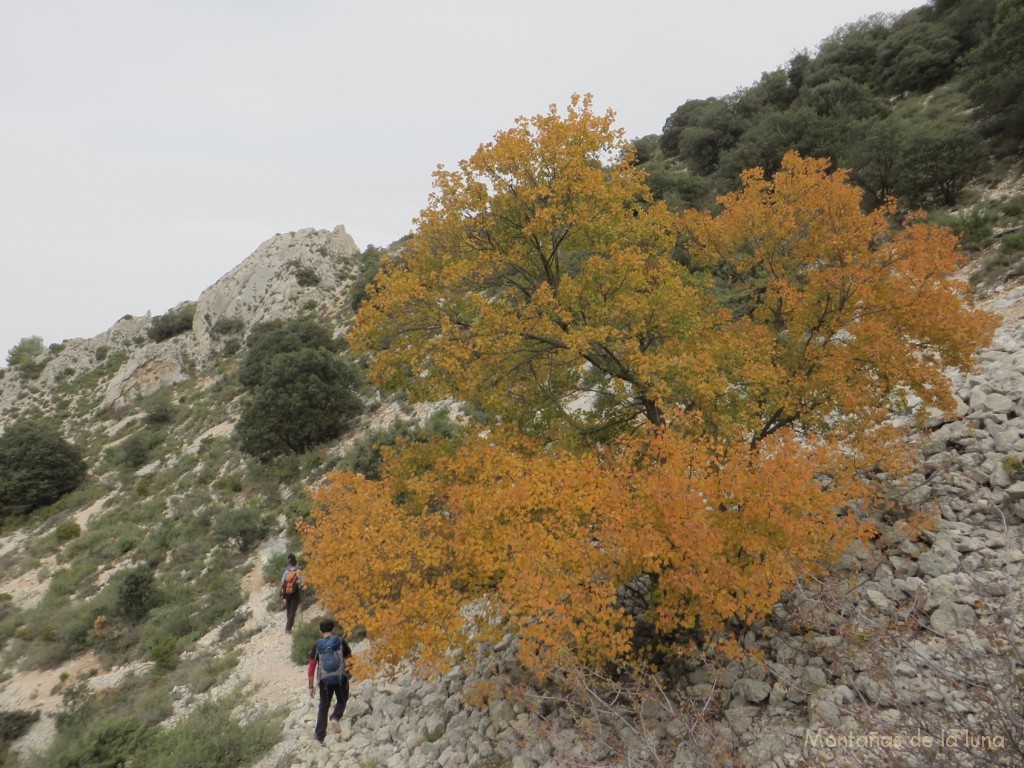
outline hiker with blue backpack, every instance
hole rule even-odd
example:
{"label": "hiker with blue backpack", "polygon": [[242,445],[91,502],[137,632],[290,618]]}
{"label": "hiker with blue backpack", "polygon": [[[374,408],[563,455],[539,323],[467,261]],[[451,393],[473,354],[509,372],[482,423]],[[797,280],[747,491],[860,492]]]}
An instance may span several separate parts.
{"label": "hiker with blue backpack", "polygon": [[335,622],[330,619],[323,619],[319,625],[321,636],[310,652],[307,672],[310,696],[313,697],[315,686],[319,688],[319,707],[315,730],[315,739],[323,745],[326,736],[328,716],[332,697],[336,698],[336,704],[330,716],[330,721],[335,732],[340,731],[340,720],[344,712],[349,695],[349,677],[347,660],[351,655],[351,649],[343,638],[335,633]]}

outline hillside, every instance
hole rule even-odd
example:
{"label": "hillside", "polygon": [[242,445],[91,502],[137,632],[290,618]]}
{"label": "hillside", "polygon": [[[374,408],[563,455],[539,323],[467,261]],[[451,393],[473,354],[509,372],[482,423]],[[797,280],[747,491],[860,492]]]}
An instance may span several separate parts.
{"label": "hillside", "polygon": [[[1010,765],[1020,747],[1020,680],[1013,676],[1024,551],[1018,458],[1024,433],[1024,354],[1021,347],[1024,288],[999,289],[988,302],[1007,319],[977,374],[955,380],[960,409],[952,421],[932,423],[919,474],[905,498],[943,510],[937,526],[916,542],[897,521],[867,550],[848,558],[834,581],[813,585],[783,601],[759,644],[765,660],[723,665],[708,658],[685,673],[685,694],[629,699],[619,708],[566,695],[560,705],[528,687],[506,641],[431,683],[410,677],[358,682],[341,737],[321,753],[309,738],[313,710],[304,705],[303,667],[294,664],[272,585],[284,552],[297,546],[289,521],[302,513],[302,485],[341,460],[351,437],[284,464],[263,465],[239,453],[230,437],[241,393],[231,380],[239,359],[204,331],[226,312],[239,312],[247,325],[316,304],[327,316],[346,321],[345,293],[359,267],[359,253],[342,232],[303,231],[274,238],[199,297],[193,330],[162,342],[139,342],[147,320],[125,319],[96,339],[69,341],[34,379],[4,376],[5,418],[57,411],[94,468],[85,486],[0,539],[5,565],[3,712],[42,712],[4,761],[13,765],[95,765],[82,755],[111,753],[107,742],[131,746],[131,732],[115,728],[127,716],[169,727],[168,750],[227,731],[255,750],[274,747],[258,766],[455,765],[502,766],[609,765],[617,753],[644,765],[701,765],[714,754],[735,754],[746,764],[802,765],[833,750],[862,766],[880,760],[975,759],[976,748],[907,747],[916,729],[932,735],[956,729],[995,741],[992,763]],[[131,622],[118,611],[118,585],[140,563],[152,569],[161,598],[145,618]],[[133,435],[163,433],[140,467],[117,462],[109,453]],[[217,523],[239,509],[259,510],[261,530],[250,537]],[[507,693],[473,706],[462,695],[481,682],[497,680]],[[146,406],[159,391],[171,395],[173,418],[153,424]],[[383,406],[373,418],[378,427],[399,415],[421,420],[428,414],[395,403]],[[300,287],[294,279],[296,264],[317,271],[321,285]],[[850,734],[890,737],[845,747],[836,740]],[[95,361],[97,348],[111,347],[108,359]],[[74,520],[81,533],[60,533]],[[319,614],[309,605],[299,622]],[[55,375],[78,364],[80,373]]]}
{"label": "hillside", "polygon": [[[153,317],[125,317],[94,338],[45,345],[27,338],[0,369],[0,456],[31,459],[15,471],[0,465],[0,766],[257,766],[257,768],[559,768],[628,766],[1024,766],[1024,177],[1019,116],[1005,98],[1022,69],[1020,3],[990,0],[938,1],[898,19],[868,18],[734,95],[680,105],[661,134],[634,142],[653,200],[632,166],[609,173],[573,148],[609,129],[577,97],[568,120],[537,116],[537,132],[514,135],[519,151],[552,125],[572,171],[561,200],[505,155],[497,138],[492,184],[462,183],[454,173],[420,222],[422,239],[362,251],[342,227],[276,234],[196,298]],[[691,507],[713,518],[761,502],[758,488],[794,517],[827,521],[751,555],[742,529],[735,557],[704,572],[711,596],[742,591],[723,574],[754,572],[770,558],[763,590],[795,583],[760,612],[738,603],[721,609],[721,633],[746,653],[704,643],[701,617],[656,627],[673,554],[656,553],[656,524],[635,517],[602,541],[599,518],[674,456],[636,454],[610,482],[601,463],[546,463],[560,443],[602,451],[672,420],[664,401],[707,416],[705,439],[732,430],[746,441],[793,355],[779,354],[776,371],[737,352],[766,349],[766,357],[798,335],[776,314],[759,311],[770,271],[709,261],[692,232],[713,232],[713,217],[672,218],[692,204],[727,212],[714,195],[736,189],[740,170],[758,163],[774,172],[789,148],[851,168],[851,180],[867,191],[829,222],[882,235],[865,237],[864,254],[900,239],[898,218],[924,205],[932,223],[948,225],[972,258],[961,274],[999,323],[993,339],[966,361],[973,369],[937,368],[953,395],[946,412],[888,384],[923,359],[972,349],[950,317],[985,328],[985,318],[951,314],[901,316],[902,330],[846,377],[816,378],[807,400],[833,402],[819,419],[798,409],[788,421],[769,417],[761,437],[792,424],[717,506],[712,494],[726,461],[688,498],[689,487],[667,482],[650,496],[682,519]],[[326,608],[307,595],[292,635],[275,590],[288,553],[295,552],[322,586],[324,604],[341,604],[335,582],[353,590],[363,576],[384,602],[405,590],[411,573],[423,588],[394,634],[432,638],[442,667],[434,676],[417,674],[411,658],[376,673],[359,663],[383,643],[360,623],[338,616],[356,654],[353,693],[339,731],[322,746],[312,739],[315,705],[306,693],[305,658]],[[821,471],[801,463],[817,429],[826,432],[855,408],[910,428],[912,466],[902,476],[871,452],[868,440],[839,447],[878,462],[849,473],[871,479],[850,520],[875,527],[848,546],[832,528],[839,502],[807,491],[809,502],[784,494],[804,476],[809,489],[839,488],[841,458]],[[631,629],[647,667],[572,659],[545,677],[522,648],[545,648],[542,616],[489,613],[491,597],[581,587],[537,604],[576,610],[566,634],[579,642],[572,650],[601,647],[588,631]],[[383,448],[403,439],[397,501],[340,491],[320,498],[342,523],[400,510],[383,539],[356,540],[345,562],[324,564],[339,528],[319,540],[299,533],[313,519],[313,498],[336,469],[378,482]],[[437,529],[417,528],[425,509],[450,522],[450,502],[483,511],[478,540],[453,539],[449,560],[423,558]],[[862,253],[836,245],[837,275],[894,290],[897,304],[933,278],[923,257],[892,279],[839,271]],[[584,577],[573,582],[575,563],[555,562],[562,551],[525,532],[548,512],[569,510],[553,527],[580,530]],[[471,560],[492,540],[519,557],[451,576],[460,600],[449,614],[431,602],[461,552]],[[590,553],[627,540],[655,564],[615,583]],[[786,582],[786,570],[824,530],[828,547],[843,552],[830,571]],[[391,288],[413,296],[407,306],[366,290],[383,262],[426,264],[418,282],[393,278]],[[432,289],[443,319],[435,325],[458,330],[447,347],[417,338]],[[521,424],[521,442],[542,445],[534,464],[500,454],[501,426]],[[605,578],[618,609],[608,624],[590,621],[586,602]],[[526,243],[552,243],[551,259],[532,269],[500,260]],[[832,265],[815,250],[784,291],[788,301]],[[806,346],[837,347],[853,337],[846,327],[810,323]],[[826,218],[809,196],[790,218],[798,240]],[[529,346],[518,348],[496,329],[524,305]],[[955,251],[953,239],[918,231],[913,256]],[[696,526],[681,535],[683,561],[701,556],[703,539],[720,531]],[[481,464],[470,450],[438,471],[436,443],[455,454],[473,436]],[[10,448],[4,436],[25,434],[47,449]],[[351,335],[354,317],[364,301],[378,314]],[[471,484],[497,466],[510,484]],[[574,240],[566,236],[579,220],[602,222]],[[623,351],[651,352],[633,371]],[[592,248],[607,271],[586,272]],[[560,288],[578,301],[551,309]],[[512,499],[489,518],[494,495]],[[819,375],[802,368],[785,385]],[[705,585],[691,581],[682,607]],[[466,317],[487,320],[479,337]]]}
{"label": "hillside", "polygon": [[[1003,690],[1003,705],[988,699],[986,689],[953,693],[946,675],[975,673],[1013,685],[998,665],[1007,661],[999,641],[1014,637],[1021,561],[1020,483],[1010,468],[1021,443],[1021,289],[998,289],[989,301],[1007,319],[980,372],[955,384],[962,410],[929,437],[914,503],[937,500],[944,517],[935,530],[916,543],[896,524],[878,540],[878,550],[860,553],[844,564],[856,588],[841,580],[787,600],[762,643],[767,662],[722,666],[709,660],[687,673],[689,698],[633,701],[622,712],[604,711],[604,747],[589,717],[569,706],[551,708],[539,692],[495,698],[481,710],[459,699],[460,690],[500,671],[522,680],[506,644],[430,684],[403,675],[395,682],[359,682],[341,740],[324,759],[308,740],[311,710],[302,708],[303,669],[294,663],[272,590],[284,551],[298,547],[290,522],[305,513],[302,487],[341,462],[354,441],[351,436],[297,457],[263,464],[240,453],[231,436],[244,393],[237,381],[242,336],[257,323],[309,312],[340,331],[352,314],[347,295],[362,267],[358,250],[340,227],[333,232],[302,231],[273,238],[198,298],[190,329],[158,343],[144,336],[154,318],[126,318],[95,339],[73,340],[49,352],[35,379],[10,369],[0,382],[4,424],[29,416],[57,416],[91,468],[83,487],[6,533],[1,544],[9,578],[2,586],[5,678],[0,693],[4,711],[44,714],[15,744],[11,764],[71,765],[127,713],[141,723],[179,724],[176,739],[197,739],[180,715],[195,710],[207,719],[228,718],[238,685],[246,685],[245,704],[218,727],[250,728],[243,739],[277,748],[259,765],[431,765],[446,753],[445,765],[557,765],[588,743],[586,764],[598,765],[623,748],[648,757],[645,764],[688,765],[702,747],[802,765],[805,732],[833,735],[851,728],[879,731],[901,701],[942,702],[942,707],[905,710],[929,727],[954,727],[966,717],[1008,716],[1019,703],[1019,687]],[[157,598],[142,619],[124,615],[124,579],[141,565],[152,571]],[[849,650],[860,622],[873,632],[893,621],[888,648]],[[377,430],[398,417],[423,422],[431,411],[385,403],[371,416]],[[274,735],[282,719],[258,719],[276,707],[288,708],[284,735]],[[226,337],[213,331],[222,317],[240,318]],[[217,711],[194,709],[207,698],[224,702]],[[141,455],[117,451],[134,439]],[[910,725],[903,719],[889,728],[904,735]]]}

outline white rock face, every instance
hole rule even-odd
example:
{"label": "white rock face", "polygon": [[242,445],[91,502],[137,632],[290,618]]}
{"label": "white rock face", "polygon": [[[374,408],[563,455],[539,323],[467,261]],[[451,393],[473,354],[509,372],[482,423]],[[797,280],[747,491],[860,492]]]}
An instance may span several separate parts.
{"label": "white rock face", "polygon": [[[126,404],[194,374],[230,337],[242,341],[253,325],[270,320],[288,318],[312,308],[316,314],[343,321],[347,306],[348,287],[359,273],[359,249],[343,225],[330,230],[303,229],[269,238],[253,253],[198,297],[192,331],[157,343],[147,337],[152,317],[122,317],[107,331],[90,339],[66,339],[62,348],[51,357],[37,380],[25,380],[14,371],[0,379],[0,412],[24,397],[27,389],[53,389],[64,379],[79,376],[96,368],[116,354],[128,355],[107,386],[101,407],[108,408]],[[221,317],[241,322],[230,334],[216,334],[214,328]],[[173,309],[181,310],[188,302],[184,301]]]}
{"label": "white rock face", "polygon": [[206,360],[217,341],[212,330],[220,318],[236,318],[244,322],[245,332],[255,324],[292,315],[306,301],[336,303],[344,294],[338,291],[356,276],[358,247],[342,225],[330,231],[307,229],[270,238],[243,262],[202,293],[197,303],[193,329],[199,357]]}

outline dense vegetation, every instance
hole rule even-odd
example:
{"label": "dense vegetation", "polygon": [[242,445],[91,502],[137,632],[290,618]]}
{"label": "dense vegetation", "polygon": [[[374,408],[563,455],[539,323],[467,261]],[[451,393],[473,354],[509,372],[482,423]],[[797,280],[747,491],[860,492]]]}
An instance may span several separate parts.
{"label": "dense vegetation", "polygon": [[29,420],[10,425],[0,436],[0,518],[27,513],[37,508],[53,503],[77,487],[86,476],[86,465],[77,449],[66,441],[55,426],[47,422]]}
{"label": "dense vegetation", "polygon": [[938,0],[895,18],[881,14],[846,25],[820,44],[816,54],[798,53],[784,67],[763,74],[758,82],[731,95],[686,101],[668,118],[662,134],[637,140],[638,160],[648,170],[655,195],[675,205],[710,205],[716,195],[736,187],[741,170],[758,166],[773,174],[786,152],[794,148],[805,155],[831,158],[836,165],[853,169],[853,179],[867,190],[869,205],[895,194],[906,205],[954,204],[965,183],[984,170],[988,161],[1016,153],[1024,136],[1024,111],[1018,95],[1024,91],[1024,4],[1019,0]]}
{"label": "dense vegetation", "polygon": [[352,363],[338,354],[329,331],[306,317],[291,321],[265,323],[253,329],[248,339],[248,351],[239,370],[239,381],[249,389],[250,395],[235,429],[243,451],[265,460],[287,453],[300,454],[341,434],[346,424],[364,409],[358,395],[360,379],[358,371]]}

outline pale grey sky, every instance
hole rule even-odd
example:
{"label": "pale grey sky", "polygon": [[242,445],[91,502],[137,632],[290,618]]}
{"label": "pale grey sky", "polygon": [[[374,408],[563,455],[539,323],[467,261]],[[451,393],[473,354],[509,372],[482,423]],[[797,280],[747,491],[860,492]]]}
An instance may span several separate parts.
{"label": "pale grey sky", "polygon": [[124,314],[160,314],[182,301],[192,300],[276,232],[344,224],[359,246],[388,244],[405,234],[425,203],[436,164],[453,165],[520,115],[534,115],[578,92],[591,92],[599,109],[611,107],[630,138],[660,132],[667,117],[686,99],[729,94],[817,43],[839,26],[877,12],[901,12],[923,4],[920,0],[720,0],[716,2],[554,0],[494,4],[483,0],[30,0],[0,0],[0,367],[19,338],[38,334],[47,343],[99,334]]}

